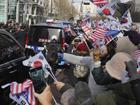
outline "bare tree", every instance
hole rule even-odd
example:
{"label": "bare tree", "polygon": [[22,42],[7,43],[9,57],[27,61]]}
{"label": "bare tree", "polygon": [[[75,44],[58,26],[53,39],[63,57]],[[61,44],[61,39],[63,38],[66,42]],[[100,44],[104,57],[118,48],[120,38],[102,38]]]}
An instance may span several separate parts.
{"label": "bare tree", "polygon": [[44,0],[45,2],[44,15],[45,16],[47,16],[49,12],[49,8],[50,10],[49,5],[49,1],[51,0]]}
{"label": "bare tree", "polygon": [[64,19],[68,19],[75,16],[77,12],[73,5],[68,2],[70,1],[66,0],[55,0],[55,4],[57,9],[57,15],[58,13],[57,18]]}
{"label": "bare tree", "polygon": [[45,0],[45,5],[44,16],[49,16],[50,18],[50,16],[54,18],[61,19],[69,19],[76,16],[77,11],[76,10],[74,6],[70,3],[69,2],[68,0]]}

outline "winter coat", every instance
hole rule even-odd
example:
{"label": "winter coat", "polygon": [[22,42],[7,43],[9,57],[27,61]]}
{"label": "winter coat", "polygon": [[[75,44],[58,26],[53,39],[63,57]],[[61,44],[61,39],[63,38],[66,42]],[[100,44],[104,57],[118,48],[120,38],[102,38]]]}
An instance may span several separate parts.
{"label": "winter coat", "polygon": [[68,63],[69,62],[73,64],[83,65],[89,68],[90,70],[88,80],[88,85],[90,89],[91,93],[93,97],[98,94],[101,93],[107,89],[103,86],[99,85],[95,82],[95,81],[91,71],[93,70],[94,66],[94,62],[92,57],[88,56],[85,57],[73,55],[73,54],[64,53],[64,61],[65,59]]}
{"label": "winter coat", "polygon": [[92,74],[97,84],[102,85],[106,85],[113,84],[119,81],[115,79],[114,79],[106,72],[102,66],[101,66],[97,68],[95,68],[92,70]]}
{"label": "winter coat", "polygon": [[88,86],[89,85],[84,82],[78,82],[75,86],[74,88],[67,84],[63,86],[61,90],[59,91],[62,93],[61,100],[62,105],[93,105],[93,103],[94,103],[92,98],[91,95],[90,91],[88,87]]}
{"label": "winter coat", "polygon": [[112,90],[108,91],[104,92],[105,93],[98,94],[95,98],[95,105],[136,105],[136,103],[134,95],[131,89],[131,85],[128,83],[124,83],[126,84],[120,84],[114,85],[114,87],[109,88]]}
{"label": "winter coat", "polygon": [[124,31],[124,36],[128,36],[130,41],[135,45],[136,45],[140,44],[140,35],[137,31],[133,31],[131,30],[129,31]]}

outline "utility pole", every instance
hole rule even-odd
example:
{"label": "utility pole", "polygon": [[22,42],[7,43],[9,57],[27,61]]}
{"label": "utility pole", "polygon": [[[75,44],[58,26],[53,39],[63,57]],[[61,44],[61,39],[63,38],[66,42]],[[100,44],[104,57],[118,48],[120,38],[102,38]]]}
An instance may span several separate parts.
{"label": "utility pole", "polygon": [[53,5],[52,0],[51,1],[51,8],[50,6],[51,10],[50,13],[51,11],[50,16],[52,16],[53,9]]}
{"label": "utility pole", "polygon": [[71,9],[72,7],[71,13],[73,16],[73,4],[74,0],[71,0]]}
{"label": "utility pole", "polygon": [[81,2],[80,10],[81,14],[82,17],[83,13],[83,0]]}
{"label": "utility pole", "polygon": [[5,2],[5,19],[4,23],[6,23],[8,19],[8,7],[9,9],[8,4],[8,0],[5,0],[6,4]]}
{"label": "utility pole", "polygon": [[19,0],[17,1],[16,10],[16,21],[18,24],[19,20],[19,7],[20,1]]}

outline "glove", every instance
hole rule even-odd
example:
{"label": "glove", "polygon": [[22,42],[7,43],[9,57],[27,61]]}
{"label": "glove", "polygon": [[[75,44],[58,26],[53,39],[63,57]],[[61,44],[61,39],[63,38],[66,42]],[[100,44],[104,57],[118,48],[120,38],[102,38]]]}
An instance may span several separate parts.
{"label": "glove", "polygon": [[130,62],[126,62],[126,69],[128,72],[128,76],[130,77],[130,81],[137,80],[135,79],[140,79],[140,76],[137,72],[137,63],[134,61],[128,61]]}

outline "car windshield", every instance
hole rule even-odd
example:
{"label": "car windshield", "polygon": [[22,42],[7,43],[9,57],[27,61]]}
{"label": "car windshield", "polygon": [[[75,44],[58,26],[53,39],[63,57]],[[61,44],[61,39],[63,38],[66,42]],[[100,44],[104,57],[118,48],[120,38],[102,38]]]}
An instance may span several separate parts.
{"label": "car windshield", "polygon": [[29,34],[28,32],[29,40],[28,44],[31,45],[36,45],[43,46],[43,43],[45,43],[49,42],[52,38],[54,35],[58,40],[58,42],[62,31],[61,30],[63,29],[49,27],[41,26],[32,26],[30,29]]}
{"label": "car windshield", "polygon": [[2,35],[4,34],[0,35],[0,64],[3,64],[8,62],[12,60],[18,59],[18,58],[23,56],[22,50],[21,49],[19,45],[18,47],[18,44],[8,36],[6,35]]}

